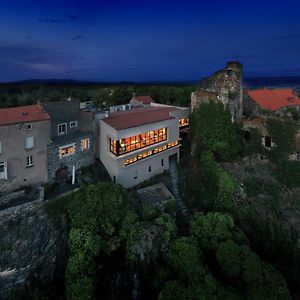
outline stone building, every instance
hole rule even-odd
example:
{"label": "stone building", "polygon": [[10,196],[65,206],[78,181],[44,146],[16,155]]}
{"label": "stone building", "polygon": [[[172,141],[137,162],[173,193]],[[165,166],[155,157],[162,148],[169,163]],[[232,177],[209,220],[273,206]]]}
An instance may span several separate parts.
{"label": "stone building", "polygon": [[11,108],[0,109],[0,191],[9,192],[26,185],[32,185],[44,183],[48,181],[47,162],[47,146],[50,142],[50,117],[40,105],[31,105]]}
{"label": "stone building", "polygon": [[47,102],[42,103],[42,105],[51,118],[51,142],[48,146],[48,177],[49,181],[58,180],[64,180],[74,174],[75,170],[93,163],[94,161],[94,140],[92,131],[87,130],[87,126],[81,126],[80,109],[80,104],[79,100],[72,100],[70,99],[65,101]]}
{"label": "stone building", "polygon": [[191,96],[191,105],[192,111],[199,103],[204,103],[210,101],[219,101],[229,108],[231,116],[232,122],[241,120],[243,112],[242,110],[243,106],[243,98],[242,75],[242,65],[238,62],[228,62],[225,68],[215,73],[210,77],[202,79],[198,86],[197,90],[194,91]]}
{"label": "stone building", "polygon": [[251,90],[245,91],[244,96],[243,108],[245,116],[257,116],[261,115],[268,116],[275,116],[280,117],[286,112],[288,108],[292,108],[300,111],[300,100],[294,90],[289,88],[283,89],[273,89],[263,88],[261,89]]}

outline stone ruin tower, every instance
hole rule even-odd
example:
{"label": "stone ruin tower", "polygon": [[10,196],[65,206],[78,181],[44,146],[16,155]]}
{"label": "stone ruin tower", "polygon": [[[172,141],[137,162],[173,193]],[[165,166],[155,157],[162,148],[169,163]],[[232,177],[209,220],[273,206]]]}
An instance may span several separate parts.
{"label": "stone ruin tower", "polygon": [[192,93],[191,98],[191,108],[193,111],[198,104],[207,102],[212,101],[219,101],[229,108],[232,122],[241,120],[242,116],[243,98],[242,75],[242,64],[238,62],[228,62],[225,68],[216,72],[210,77],[205,78],[201,80],[199,84],[197,89]]}

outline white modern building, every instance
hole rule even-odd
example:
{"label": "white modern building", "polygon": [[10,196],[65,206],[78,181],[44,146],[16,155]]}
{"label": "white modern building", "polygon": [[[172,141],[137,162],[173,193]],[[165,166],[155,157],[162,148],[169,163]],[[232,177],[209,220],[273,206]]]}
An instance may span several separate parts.
{"label": "white modern building", "polygon": [[129,110],[115,112],[108,114],[99,121],[99,138],[100,159],[106,168],[113,181],[127,188],[132,187],[144,181],[169,169],[169,161],[171,157],[179,161],[180,133],[180,129],[188,127],[188,121],[189,109],[151,103],[153,104],[148,106],[133,108]]}

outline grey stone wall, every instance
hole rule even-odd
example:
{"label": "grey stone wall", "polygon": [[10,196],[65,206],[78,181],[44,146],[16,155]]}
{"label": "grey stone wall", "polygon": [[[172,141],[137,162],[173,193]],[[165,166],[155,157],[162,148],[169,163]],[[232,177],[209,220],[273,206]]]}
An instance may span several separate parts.
{"label": "grey stone wall", "polygon": [[192,93],[191,98],[191,104],[192,110],[199,104],[204,102],[213,101],[219,101],[229,108],[231,116],[232,121],[236,121],[242,119],[243,105],[243,98],[242,75],[242,65],[238,62],[228,62],[224,69],[216,72],[210,77],[205,78],[201,80],[197,89],[197,90]]}
{"label": "grey stone wall", "polygon": [[0,208],[4,206],[11,204],[9,203],[19,198],[25,197],[25,190],[22,190],[17,192],[8,193],[2,196],[0,196]]}
{"label": "grey stone wall", "polygon": [[[48,158],[48,180],[51,181],[55,180],[56,171],[67,166],[68,170],[68,175],[72,176],[72,169],[74,165],[77,170],[82,167],[90,165],[94,162],[94,141],[93,134],[90,132],[81,133],[83,132],[79,132],[71,135],[64,136],[58,137],[52,140],[52,143],[48,145],[48,152],[47,150]],[[59,155],[59,147],[75,143],[75,153],[72,155],[60,158]],[[89,150],[81,150],[81,140],[89,137],[90,143]]]}

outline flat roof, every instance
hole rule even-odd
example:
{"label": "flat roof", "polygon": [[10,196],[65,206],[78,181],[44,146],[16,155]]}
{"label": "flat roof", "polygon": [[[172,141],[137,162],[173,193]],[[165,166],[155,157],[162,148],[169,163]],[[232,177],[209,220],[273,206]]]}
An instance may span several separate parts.
{"label": "flat roof", "polygon": [[174,107],[149,107],[145,108],[137,108],[127,111],[122,111],[111,113],[108,118],[103,118],[102,121],[109,125],[117,130],[119,130],[136,127],[141,126],[147,124],[154,123],[175,118],[175,117],[170,115],[170,112],[178,110],[178,108]]}
{"label": "flat roof", "polygon": [[10,108],[6,108],[0,109],[0,126],[2,125],[6,125],[22,123],[35,122],[39,121],[50,120],[50,116],[48,114],[43,108],[41,105],[30,105],[26,106],[23,106]]}

